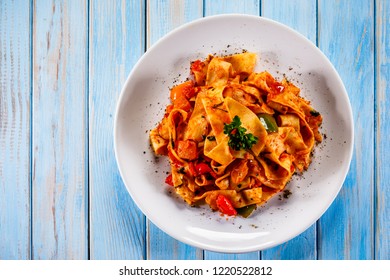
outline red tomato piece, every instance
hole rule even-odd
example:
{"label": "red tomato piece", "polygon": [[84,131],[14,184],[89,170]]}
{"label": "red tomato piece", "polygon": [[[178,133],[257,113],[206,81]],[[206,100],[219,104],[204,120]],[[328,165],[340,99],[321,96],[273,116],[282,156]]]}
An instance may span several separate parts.
{"label": "red tomato piece", "polygon": [[237,211],[236,210],[233,206],[231,202],[228,198],[221,194],[219,194],[216,199],[216,204],[220,212],[229,216],[233,216],[237,215]]}
{"label": "red tomato piece", "polygon": [[194,163],[190,161],[189,164],[189,171],[190,175],[194,177],[198,175],[197,174]]}
{"label": "red tomato piece", "polygon": [[192,73],[197,72],[195,71],[199,72],[202,71],[203,67],[204,67],[204,63],[199,60],[198,60],[191,62],[191,66],[190,69]]}
{"label": "red tomato piece", "polygon": [[180,158],[189,160],[193,160],[197,158],[198,156],[197,143],[191,140],[183,140],[185,141],[180,140],[176,142],[177,148],[177,153]]}
{"label": "red tomato piece", "polygon": [[195,169],[198,175],[200,175],[212,172],[212,170],[206,163],[200,162],[202,163],[198,163],[195,167]]}
{"label": "red tomato piece", "polygon": [[283,92],[284,88],[284,86],[280,83],[276,81],[273,82],[269,84],[274,91],[278,93],[279,93]]}
{"label": "red tomato piece", "polygon": [[192,81],[187,81],[183,83],[178,85],[177,85],[171,89],[170,93],[170,97],[173,104],[174,108],[182,109],[188,112],[190,111],[192,107],[190,102],[187,100],[196,95],[196,93],[194,87],[194,82]]}
{"label": "red tomato piece", "polygon": [[195,170],[198,176],[199,175],[200,175],[208,173],[214,178],[217,178],[217,174],[213,171],[209,165],[203,162],[199,163],[195,166]]}
{"label": "red tomato piece", "polygon": [[183,162],[182,162],[173,154],[171,150],[168,151],[168,156],[169,158],[173,163],[176,167],[180,167],[183,166]]}
{"label": "red tomato piece", "polygon": [[170,174],[166,177],[165,182],[165,183],[171,186],[174,186],[173,181],[172,174]]}

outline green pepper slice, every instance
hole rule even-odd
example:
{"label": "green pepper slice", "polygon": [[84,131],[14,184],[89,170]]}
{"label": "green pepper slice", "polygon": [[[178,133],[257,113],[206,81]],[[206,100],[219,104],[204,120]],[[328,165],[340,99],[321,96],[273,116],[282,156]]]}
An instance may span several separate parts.
{"label": "green pepper slice", "polygon": [[259,117],[260,121],[268,133],[269,132],[278,132],[278,127],[275,119],[272,115],[263,113],[256,115]]}
{"label": "green pepper slice", "polygon": [[243,217],[246,218],[255,210],[257,206],[255,205],[257,204],[251,204],[253,205],[248,205],[241,208],[236,209],[238,214]]}

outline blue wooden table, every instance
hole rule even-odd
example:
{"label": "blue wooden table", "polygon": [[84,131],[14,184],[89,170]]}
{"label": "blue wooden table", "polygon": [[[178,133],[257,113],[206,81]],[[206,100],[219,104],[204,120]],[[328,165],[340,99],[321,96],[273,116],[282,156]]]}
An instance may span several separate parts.
{"label": "blue wooden table", "polygon": [[[29,0],[1,0],[0,7],[0,259],[390,259],[390,171],[387,157],[390,152],[389,134],[390,78],[390,0],[350,0],[247,0],[243,1],[213,0],[122,0],[71,0],[67,1]],[[133,66],[146,50],[169,31],[185,23],[201,17],[224,13],[239,13],[257,15],[277,20],[295,29],[315,43],[333,63],[345,84],[352,104],[355,127],[354,155],[347,178],[340,193],[328,211],[309,229],[289,242],[265,251],[242,254],[219,254],[192,247],[172,239],[147,220],[134,203],[125,188],[118,171],[113,150],[113,117],[121,88]]]}

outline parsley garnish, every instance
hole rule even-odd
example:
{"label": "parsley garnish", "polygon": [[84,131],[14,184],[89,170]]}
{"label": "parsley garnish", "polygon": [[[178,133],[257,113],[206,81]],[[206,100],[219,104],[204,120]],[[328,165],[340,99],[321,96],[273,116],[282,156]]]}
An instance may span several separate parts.
{"label": "parsley garnish", "polygon": [[257,137],[250,133],[246,133],[246,129],[240,125],[242,124],[240,118],[237,116],[235,116],[230,124],[225,124],[224,127],[224,134],[227,134],[229,137],[228,145],[233,149],[237,151],[242,149],[246,150],[250,149],[253,145],[257,143],[258,139]]}

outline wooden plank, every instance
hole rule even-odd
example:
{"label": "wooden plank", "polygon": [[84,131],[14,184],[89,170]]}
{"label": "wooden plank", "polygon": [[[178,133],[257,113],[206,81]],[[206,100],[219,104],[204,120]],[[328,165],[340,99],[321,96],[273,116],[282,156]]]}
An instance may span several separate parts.
{"label": "wooden plank", "polygon": [[86,78],[87,60],[86,52],[87,40],[87,20],[88,16],[87,1],[35,1],[33,9],[33,70],[33,168],[32,172],[33,196],[33,218],[32,255],[33,259],[86,259],[88,255],[88,216],[87,203],[88,199],[86,153],[86,127],[86,102],[87,82]]}
{"label": "wooden plank", "polygon": [[[307,0],[303,1],[297,0],[293,1],[287,0],[278,0],[276,1],[262,0],[262,16],[270,18],[282,23],[294,29],[310,40],[315,44],[317,36],[317,23],[316,25],[317,16],[316,12],[317,6],[315,0]],[[262,252],[262,259],[316,259],[316,225],[313,225],[303,233],[288,242],[271,249]]]}
{"label": "wooden plank", "polygon": [[390,82],[388,82],[390,75],[390,4],[387,0],[378,0],[376,6],[376,66],[376,102],[377,114],[376,118],[377,123],[376,132],[376,175],[377,177],[375,205],[376,218],[375,235],[375,259],[390,260],[390,254],[390,197],[389,187],[390,185],[390,167],[388,164],[387,154],[390,149],[390,133],[389,116],[390,96]]}
{"label": "wooden plank", "polygon": [[144,33],[145,1],[90,1],[90,45],[89,58],[90,64],[89,81],[89,132],[90,200],[90,259],[142,259],[146,258],[145,249],[146,245],[145,218],[133,202],[122,181],[116,163],[113,146],[113,121],[115,114],[116,105],[122,86],[135,63],[145,50]]}
{"label": "wooden plank", "polygon": [[270,0],[262,0],[262,16],[275,20],[288,26],[292,28],[300,33],[311,41],[316,45],[317,33],[317,7],[316,0]]}
{"label": "wooden plank", "polygon": [[147,3],[147,42],[147,49],[169,32],[183,24],[201,17],[203,12],[203,5],[201,0],[168,0],[164,1],[152,0],[148,0]]}
{"label": "wooden plank", "polygon": [[[173,0],[167,1],[151,0],[147,2],[147,46],[149,47],[170,31],[184,23],[193,20],[202,16],[202,1],[179,1]],[[172,238],[166,234],[149,221],[148,222],[148,244],[147,253],[148,259],[201,259],[203,255],[202,250],[187,245]]]}
{"label": "wooden plank", "polygon": [[30,103],[30,89],[31,85],[30,76],[30,65],[31,60],[30,51],[30,1],[1,1],[0,6],[0,237],[0,259],[30,259],[30,132]]}
{"label": "wooden plank", "polygon": [[241,1],[219,0],[205,0],[205,16],[209,16],[213,15],[222,14],[234,13],[241,14],[260,15],[260,4],[261,0],[245,0]]}
{"label": "wooden plank", "polygon": [[[205,1],[205,16],[220,14],[235,13],[256,15],[260,15],[260,1],[253,0],[237,1],[232,1],[220,0],[216,1],[212,0],[210,1]],[[224,254],[206,251],[204,253],[204,258],[210,260],[246,260],[252,259],[256,260],[260,258],[260,252],[254,252],[242,254]]]}
{"label": "wooden plank", "polygon": [[354,154],[349,173],[340,193],[332,205],[318,223],[318,259],[373,259],[373,234],[374,222],[373,204],[374,182],[374,57],[374,1],[361,1],[319,1],[319,15],[318,21],[319,25],[319,48],[327,55],[338,71],[346,87],[352,106],[355,128]]}

